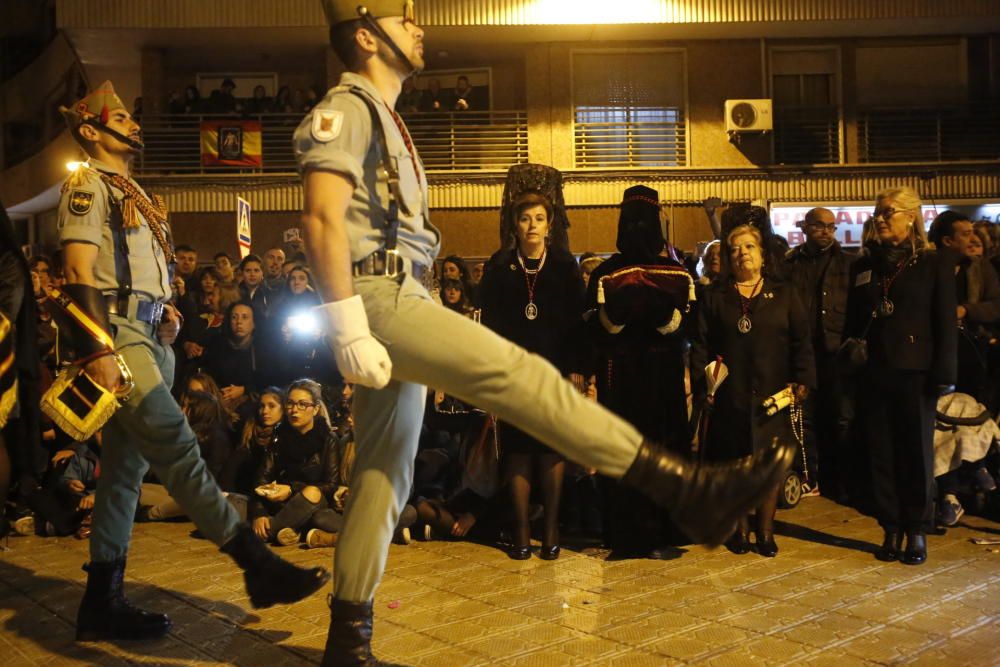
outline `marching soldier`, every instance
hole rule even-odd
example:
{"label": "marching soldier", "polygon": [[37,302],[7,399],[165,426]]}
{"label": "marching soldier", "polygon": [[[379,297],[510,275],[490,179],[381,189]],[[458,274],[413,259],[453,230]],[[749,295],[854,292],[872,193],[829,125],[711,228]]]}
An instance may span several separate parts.
{"label": "marching soldier", "polygon": [[169,617],[132,606],[122,593],[125,564],[142,477],[150,467],[203,533],[242,566],[251,603],[256,607],[296,601],[316,591],[330,576],[323,568],[301,569],[280,559],[243,524],[208,472],[200,456],[196,437],[168,389],[175,370],[171,346],[180,328],[180,314],[167,301],[171,294],[170,269],[174,258],[163,199],[149,196],[129,175],[132,159],[143,149],[139,126],[126,109],[108,81],[69,108],[60,108],[75,139],[88,155],[89,163],[76,171],[64,185],[58,211],[59,234],[65,258],[66,285],[61,290],[80,310],[68,309],[60,321],[61,336],[87,374],[107,391],[117,391],[122,380],[121,360],[134,379],[134,388],[103,428],[101,472],[97,488],[86,591],[77,618],[77,640],[159,638],[171,628]]}
{"label": "marching soldier", "polygon": [[293,139],[297,160],[304,181],[306,246],[325,304],[319,307],[343,377],[357,384],[354,403],[357,451],[352,491],[335,557],[335,579],[324,665],[377,664],[370,651],[373,593],[381,576],[398,514],[409,494],[427,384],[491,412],[568,457],[636,487],[672,510],[675,520],[696,540],[718,544],[732,531],[737,517],[756,504],[790,462],[793,451],[781,445],[740,463],[712,468],[694,466],[643,438],[635,428],[584,397],[551,366],[476,323],[433,302],[421,281],[439,251],[439,235],[428,219],[426,173],[403,122],[392,110],[406,78],[423,68],[423,31],[415,24],[411,0],[321,0],[330,28],[331,46],[349,70],[300,124]]}

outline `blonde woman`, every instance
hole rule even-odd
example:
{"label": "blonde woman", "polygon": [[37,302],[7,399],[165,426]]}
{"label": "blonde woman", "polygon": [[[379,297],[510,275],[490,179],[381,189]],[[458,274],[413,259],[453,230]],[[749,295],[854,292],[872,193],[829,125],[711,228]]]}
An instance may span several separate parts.
{"label": "blonde woman", "polygon": [[953,255],[928,249],[919,194],[909,187],[885,189],[877,196],[866,251],[852,268],[845,336],[867,340],[867,358],[861,370],[859,410],[871,457],[876,515],[884,531],[884,542],[876,558],[918,565],[927,559],[926,533],[932,526],[934,492],[933,469],[933,433],[937,396],[953,390],[956,381],[957,307]]}

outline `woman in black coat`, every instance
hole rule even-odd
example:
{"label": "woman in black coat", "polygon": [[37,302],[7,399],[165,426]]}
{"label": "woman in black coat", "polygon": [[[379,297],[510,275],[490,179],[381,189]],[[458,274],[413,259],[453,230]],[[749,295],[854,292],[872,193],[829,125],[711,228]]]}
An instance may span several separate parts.
{"label": "woman in black coat", "polygon": [[[867,339],[868,359],[861,371],[859,407],[871,454],[874,495],[878,520],[884,531],[884,542],[877,555],[880,560],[919,564],[926,560],[926,532],[932,527],[934,491],[933,431],[938,396],[954,390],[957,374],[957,303],[954,268],[956,258],[950,253],[937,253],[927,248],[919,195],[906,187],[883,191],[877,198],[871,233],[865,244],[867,253],[853,265],[845,336]],[[903,534],[907,539],[905,552],[901,552]]]}
{"label": "woman in black coat", "polygon": [[[793,437],[789,412],[784,410],[767,417],[762,404],[768,397],[791,386],[800,401],[805,399],[808,388],[815,385],[815,368],[807,315],[793,287],[770,278],[765,269],[761,235],[754,227],[743,225],[732,230],[726,240],[728,271],[725,276],[706,288],[699,309],[698,333],[691,346],[691,373],[699,399],[705,400],[706,388],[705,365],[720,356],[730,372],[715,393],[709,425],[702,445],[706,457],[715,460],[741,458],[769,446],[775,439],[786,441]],[[756,547],[761,555],[774,557],[778,549],[773,537],[773,523],[779,491],[778,487],[756,510]],[[744,519],[726,545],[735,553],[749,552],[748,522]]]}
{"label": "woman in black coat", "polygon": [[[566,376],[577,370],[573,342],[575,333],[580,324],[584,299],[584,286],[575,260],[565,247],[549,243],[553,207],[551,201],[542,194],[529,192],[520,196],[511,207],[515,224],[506,226],[513,234],[487,264],[480,290],[483,324],[509,340],[549,360]],[[541,557],[550,560],[559,557],[558,513],[565,463],[560,456],[530,436],[508,424],[500,423],[499,437],[505,471],[509,483],[515,518],[513,542],[509,555],[521,561],[530,557],[528,511],[533,465],[537,466],[543,493],[545,524]],[[574,372],[573,380],[582,391],[583,376]]]}
{"label": "woman in black coat", "polygon": [[228,412],[234,412],[250,398],[250,394],[260,385],[260,374],[257,350],[257,329],[252,307],[244,302],[238,302],[229,306],[226,312],[223,334],[214,339],[209,345],[204,355],[203,369],[212,376],[221,390],[224,406]]}
{"label": "woman in black coat", "polygon": [[337,526],[323,521],[339,481],[339,457],[337,453],[337,436],[325,418],[320,385],[312,380],[299,380],[289,385],[285,405],[284,421],[276,427],[273,444],[262,452],[262,459],[255,478],[255,491],[248,508],[254,531],[260,538],[288,546],[300,541],[302,528],[311,525],[333,532]]}

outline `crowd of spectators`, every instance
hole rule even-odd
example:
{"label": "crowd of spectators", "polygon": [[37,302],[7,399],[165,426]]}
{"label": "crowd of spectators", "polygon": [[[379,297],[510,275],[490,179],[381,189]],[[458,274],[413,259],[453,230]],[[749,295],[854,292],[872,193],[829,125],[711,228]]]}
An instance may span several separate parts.
{"label": "crowd of spectators", "polygon": [[[173,298],[185,321],[175,346],[174,392],[197,435],[204,460],[232,502],[260,536],[280,545],[335,546],[349,492],[354,442],[350,407],[351,387],[343,383],[311,309],[320,303],[305,256],[279,247],[236,261],[222,251],[209,258],[187,244],[178,246]],[[872,251],[841,248],[834,238],[835,224],[829,211],[814,208],[801,224],[807,242],[792,250],[771,232],[765,211],[734,205],[721,219],[708,207],[719,234],[697,257],[667,246],[662,255],[683,262],[695,281],[698,297],[690,324],[679,329],[685,366],[683,374],[695,420],[704,394],[702,363],[718,354],[753,365],[756,352],[741,349],[740,333],[714,334],[719,327],[735,329],[741,301],[726,302],[726,280],[771,294],[774,330],[788,337],[785,362],[772,359],[770,369],[786,368],[767,384],[814,386],[806,405],[805,463],[801,471],[806,495],[825,495],[878,510],[880,479],[864,480],[868,454],[859,444],[849,383],[842,361],[841,340],[850,327],[847,304],[853,265]],[[396,542],[408,543],[414,530],[423,538],[476,539],[519,546],[525,558],[528,535],[540,535],[551,556],[558,557],[558,530],[604,542],[612,529],[603,492],[591,471],[569,466],[530,494],[534,449],[503,446],[512,436],[481,411],[431,387],[412,492],[397,527]],[[1000,226],[948,211],[933,221],[929,242],[954,260],[957,304],[956,322],[959,332],[958,389],[986,411],[992,425],[1000,403],[1000,279]],[[51,463],[42,483],[13,514],[15,531],[87,538],[101,441],[73,442],[50,424],[44,425],[42,444]],[[449,255],[436,268],[433,294],[447,307],[478,322],[485,306],[484,324],[503,330],[496,314],[505,297],[498,290],[513,269],[511,256],[487,264]],[[986,494],[995,489],[995,447],[991,439],[974,460],[956,453],[937,475],[937,522],[952,526],[965,511],[959,498]],[[56,370],[56,341],[46,306],[45,285],[61,281],[60,258],[39,256],[29,260],[38,312],[43,384],[50,382]],[[138,521],[172,520],[183,512],[152,476],[143,487],[137,514]],[[744,454],[724,417],[704,435],[710,459]],[[589,253],[569,260],[564,279],[578,282],[565,293],[586,294],[589,278],[605,259]],[[757,510],[758,550],[773,557],[774,498]],[[805,362],[795,346],[807,337],[815,351],[816,378],[801,370]],[[573,378],[592,397],[601,382],[595,376]],[[744,526],[729,544],[738,554],[748,550]],[[562,342],[576,330],[565,321],[554,352],[563,354]],[[715,404],[716,414],[741,410],[724,402]],[[543,471],[554,469],[542,449]],[[755,318],[753,327],[770,327],[765,319]],[[581,310],[584,302],[562,305]]]}
{"label": "crowd of spectators", "polygon": [[[306,88],[293,88],[287,85],[280,86],[274,95],[270,95],[264,85],[258,84],[247,94],[237,91],[238,86],[233,79],[227,78],[207,97],[203,97],[197,86],[189,85],[183,91],[175,90],[170,91],[167,102],[167,113],[173,116],[189,114],[228,114],[232,115],[293,114],[300,116],[310,110],[322,97],[324,93],[317,85]],[[141,112],[141,98],[138,99],[136,108]]]}
{"label": "crowd of spectators", "polygon": [[[251,91],[239,91],[239,85],[231,78],[226,78],[207,96],[203,96],[198,87],[192,84],[181,90],[172,90],[168,93],[166,112],[172,116],[207,114],[219,114],[252,116],[264,114],[295,114],[299,116],[311,110],[326,93],[321,86],[296,87],[281,85],[274,94],[261,84],[255,85]],[[400,113],[475,111],[489,110],[488,92],[485,88],[472,86],[467,75],[458,75],[453,88],[442,88],[440,80],[436,78],[429,79],[426,88],[420,90],[412,78],[405,80],[395,108]],[[143,113],[143,102],[140,96],[134,100],[132,115],[140,120]]]}

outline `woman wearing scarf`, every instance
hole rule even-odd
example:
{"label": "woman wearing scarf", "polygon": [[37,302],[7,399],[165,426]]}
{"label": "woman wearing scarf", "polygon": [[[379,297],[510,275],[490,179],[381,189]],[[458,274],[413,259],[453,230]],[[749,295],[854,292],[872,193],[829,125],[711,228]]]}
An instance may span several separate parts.
{"label": "woman wearing scarf", "polygon": [[957,372],[957,306],[953,256],[928,250],[919,195],[907,186],[885,190],[877,196],[870,232],[865,239],[866,254],[852,268],[845,336],[867,341],[867,359],[861,370],[859,409],[871,456],[876,515],[884,531],[884,542],[876,557],[885,561],[899,560],[907,564],[921,564],[927,559],[926,532],[932,527],[934,491],[933,468],[933,434],[937,397],[954,390]]}
{"label": "woman wearing scarf", "polygon": [[338,527],[331,512],[324,512],[333,501],[339,475],[340,458],[337,454],[337,436],[328,423],[319,384],[310,380],[299,380],[289,386],[285,403],[285,419],[275,430],[273,443],[265,449],[254,480],[255,489],[249,507],[254,531],[260,538],[287,546],[299,542],[301,529],[311,525],[334,533]]}

